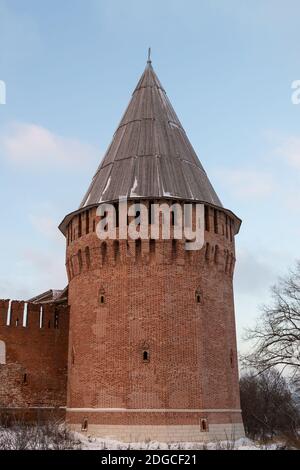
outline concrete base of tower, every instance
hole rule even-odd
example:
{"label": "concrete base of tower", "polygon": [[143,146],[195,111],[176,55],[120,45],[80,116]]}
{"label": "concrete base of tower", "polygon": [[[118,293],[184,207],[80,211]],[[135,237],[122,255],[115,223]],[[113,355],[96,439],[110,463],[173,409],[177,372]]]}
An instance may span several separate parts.
{"label": "concrete base of tower", "polygon": [[[162,425],[131,425],[127,426],[123,425],[89,425],[85,433],[91,436],[117,440],[124,442],[142,442],[146,441],[171,442],[204,442],[220,440],[236,440],[245,436],[243,423],[227,424],[213,424],[209,426],[209,430],[205,432],[201,431],[199,426],[191,425],[174,425],[170,426]],[[74,424],[70,426],[72,430],[83,433],[81,425]]]}

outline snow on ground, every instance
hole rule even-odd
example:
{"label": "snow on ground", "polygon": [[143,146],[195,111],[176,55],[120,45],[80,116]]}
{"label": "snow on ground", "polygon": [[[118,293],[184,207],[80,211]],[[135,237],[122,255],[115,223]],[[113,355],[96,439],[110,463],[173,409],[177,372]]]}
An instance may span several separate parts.
{"label": "snow on ground", "polygon": [[[246,438],[242,438],[236,441],[220,441],[204,443],[202,442],[168,443],[158,442],[156,441],[144,442],[126,443],[115,440],[102,438],[97,438],[75,432],[75,438],[79,440],[81,443],[83,450],[102,450],[106,449],[111,450],[261,450],[262,446]],[[265,450],[275,450],[278,446],[275,444],[270,444],[262,447]]]}
{"label": "snow on ground", "polygon": [[230,440],[207,442],[201,442],[167,443],[154,441],[150,441],[127,443],[107,438],[98,438],[90,436],[86,434],[69,431],[64,425],[26,426],[19,426],[17,425],[10,428],[4,428],[0,426],[0,449],[7,450],[27,450],[32,449],[43,450],[47,449],[60,450],[72,449],[93,450],[165,450],[169,451],[184,450],[276,450],[284,447],[280,442],[265,445],[251,440],[247,438],[243,438],[236,440]]}

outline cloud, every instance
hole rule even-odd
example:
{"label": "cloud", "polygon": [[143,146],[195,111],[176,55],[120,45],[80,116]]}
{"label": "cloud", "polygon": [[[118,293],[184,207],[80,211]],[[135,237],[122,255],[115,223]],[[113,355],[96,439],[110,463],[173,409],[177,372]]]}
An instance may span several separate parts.
{"label": "cloud", "polygon": [[97,161],[97,150],[93,147],[78,140],[63,137],[55,134],[43,127],[34,124],[20,123],[13,123],[8,126],[4,132],[0,136],[0,149],[7,161],[15,165],[33,169],[46,170],[50,169],[63,168],[77,171],[86,165],[89,166]]}
{"label": "cloud", "polygon": [[300,170],[300,137],[295,136],[291,136],[287,138],[278,146],[277,150],[277,154],[283,158],[289,165],[295,168]]}
{"label": "cloud", "polygon": [[215,175],[221,185],[227,189],[233,196],[247,199],[250,198],[257,198],[257,199],[269,196],[275,191],[275,183],[271,174],[255,170],[237,169],[223,169],[215,171]]}

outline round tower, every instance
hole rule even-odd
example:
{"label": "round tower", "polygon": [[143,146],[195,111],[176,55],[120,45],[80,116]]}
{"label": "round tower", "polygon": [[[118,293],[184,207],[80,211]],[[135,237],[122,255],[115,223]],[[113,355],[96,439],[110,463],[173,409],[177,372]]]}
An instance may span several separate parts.
{"label": "round tower", "polygon": [[[109,147],[78,210],[66,216],[60,226],[67,239],[66,265],[69,282],[70,321],[67,420],[73,428],[97,435],[132,441],[149,439],[163,441],[198,441],[244,435],[240,408],[233,291],[233,275],[235,260],[234,238],[240,228],[240,221],[231,211],[224,209],[192,147],[149,61]],[[118,209],[119,197],[127,198],[129,206],[137,202],[149,208],[155,203],[182,208],[190,203],[195,214],[197,204],[204,205],[204,246],[199,250],[186,250],[186,239],[175,239],[176,221],[170,210],[170,238],[151,238],[152,211],[149,210],[149,239],[122,239],[117,226],[115,239],[101,240],[97,235],[97,225],[101,218],[96,213],[99,204],[111,202]]]}

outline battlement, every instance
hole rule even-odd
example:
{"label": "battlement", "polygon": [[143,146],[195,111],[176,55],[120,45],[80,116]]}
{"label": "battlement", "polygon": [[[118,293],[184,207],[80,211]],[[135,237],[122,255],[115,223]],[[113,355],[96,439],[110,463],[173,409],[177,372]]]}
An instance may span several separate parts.
{"label": "battlement", "polygon": [[[118,227],[116,227],[116,239],[99,240],[96,231],[97,225],[101,218],[97,215],[95,207],[88,209],[81,213],[74,216],[68,225],[67,236],[67,245],[66,268],[69,281],[84,272],[108,266],[112,268],[121,264],[130,265],[139,264],[174,265],[181,265],[200,264],[203,258],[212,270],[223,271],[225,275],[233,276],[235,261],[234,237],[235,233],[234,220],[224,211],[205,204],[203,226],[205,230],[204,236],[205,242],[201,250],[185,250],[186,238],[178,239],[174,238],[175,224],[175,216],[170,211],[170,239],[163,239],[161,231],[162,213],[160,221],[160,229],[158,238],[151,238],[151,225],[150,218],[148,228],[149,239],[118,239]],[[192,205],[193,211],[191,219],[193,230],[195,230],[196,219],[195,214],[195,204]],[[170,207],[179,202],[174,200],[164,200],[163,203]],[[139,201],[145,203],[149,210],[152,201]],[[135,218],[128,215],[127,224],[131,223]],[[129,206],[137,201],[128,201]],[[182,208],[184,202],[179,204]]]}
{"label": "battlement", "polygon": [[[237,223],[232,214],[229,214],[228,211],[205,204],[205,222],[205,230],[218,235],[223,238],[231,242],[234,240],[234,236],[238,230]],[[67,246],[69,246],[83,237],[97,231],[96,230],[97,225],[101,218],[97,213],[97,207],[90,208],[86,208],[79,213],[73,216],[67,226],[66,236],[67,242]],[[151,224],[152,204],[160,202],[170,207],[180,206],[183,214],[185,204],[191,204],[193,209],[194,214],[196,203],[192,203],[170,199],[150,200],[141,200],[128,200],[128,211],[133,204],[143,204],[147,207],[149,216],[149,227]],[[117,220],[117,233],[118,231],[119,208],[117,202],[113,204],[115,208]],[[127,216],[127,222],[129,223],[136,218],[134,216]],[[193,228],[195,228],[195,218],[193,214]],[[176,212],[175,207],[174,209],[174,215]]]}
{"label": "battlement", "polygon": [[23,301],[11,300],[8,299],[4,300],[0,299],[0,327],[28,329],[47,330],[52,333],[55,330],[65,330],[68,326],[68,307],[65,305],[52,303],[48,304],[37,304]]}

